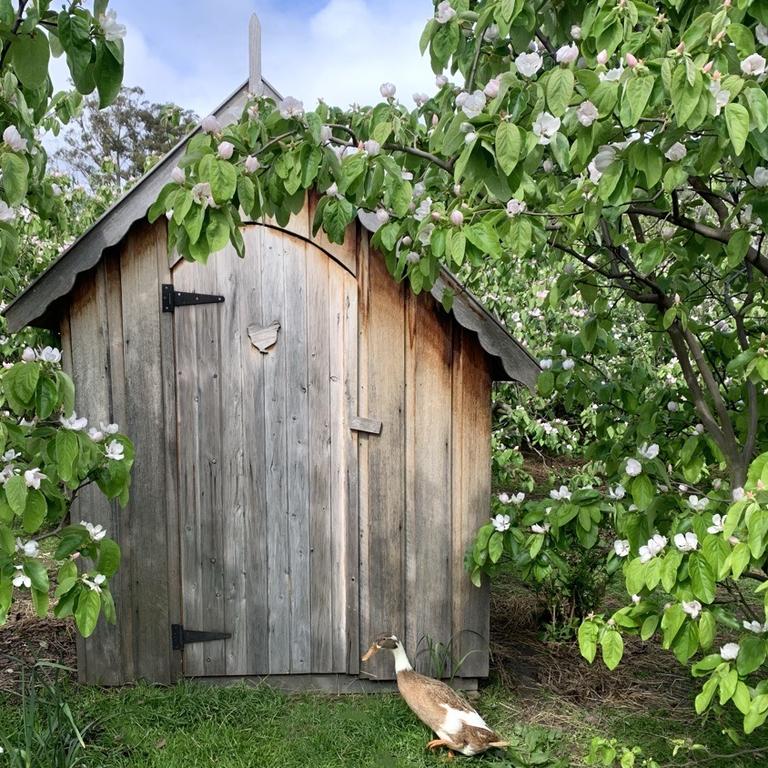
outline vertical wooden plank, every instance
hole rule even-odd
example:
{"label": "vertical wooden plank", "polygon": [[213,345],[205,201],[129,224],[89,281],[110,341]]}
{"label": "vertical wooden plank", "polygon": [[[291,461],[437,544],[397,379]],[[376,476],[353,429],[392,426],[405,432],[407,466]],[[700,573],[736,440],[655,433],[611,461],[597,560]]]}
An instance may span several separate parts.
{"label": "vertical wooden plank", "polygon": [[[198,455],[200,398],[197,381],[197,345],[195,313],[174,312],[173,317],[175,335],[178,451],[178,485],[181,569],[182,579],[182,623],[191,628],[201,627],[203,620],[202,597],[202,561],[199,517],[201,513],[199,498]],[[186,676],[196,676],[204,674],[202,646],[189,646],[183,653],[183,671]],[[190,290],[194,280],[194,266],[186,262],[179,262],[172,273],[175,290]]]}
{"label": "vertical wooden plank", "polygon": [[286,347],[285,390],[286,416],[286,463],[290,585],[290,672],[295,673],[309,672],[311,667],[310,631],[309,492],[309,438],[306,267],[306,244],[285,234],[282,238],[282,266],[284,273],[284,306],[281,343]]}
{"label": "vertical wooden plank", "polygon": [[219,309],[221,332],[218,341],[220,351],[219,360],[221,427],[221,484],[222,504],[220,510],[212,509],[211,513],[221,519],[224,599],[222,629],[233,636],[224,643],[226,675],[244,675],[248,660],[247,635],[247,602],[245,557],[246,509],[244,494],[244,453],[245,449],[243,391],[243,358],[250,344],[242,315],[243,295],[248,289],[248,273],[255,266],[240,259],[231,247],[227,247],[206,269],[216,269],[218,289],[226,299]]}
{"label": "vertical wooden plank", "polygon": [[[182,602],[180,561],[180,527],[178,497],[177,419],[176,387],[176,366],[173,318],[172,313],[160,313],[160,349],[163,414],[165,497],[167,544],[167,576],[168,580],[169,620],[172,625],[182,623]],[[162,218],[158,225],[157,270],[159,285],[172,283],[167,247],[165,222]],[[170,654],[170,678],[173,682],[182,676],[182,654],[177,651]],[[113,411],[122,410],[125,400],[125,391],[117,392],[113,380]],[[113,371],[118,362],[122,367],[122,321],[120,327],[121,348],[114,350],[120,359],[113,358]],[[110,322],[110,340],[114,338]]]}
{"label": "vertical wooden plank", "polygon": [[130,565],[134,603],[134,655],[136,676],[162,683],[170,681],[169,605],[167,575],[167,540],[164,473],[157,468],[165,466],[165,450],[162,375],[160,357],[160,291],[157,268],[158,248],[165,248],[165,239],[160,228],[143,225],[132,232],[124,250],[121,267],[122,306],[126,384],[126,431],[134,441],[136,448],[130,509],[132,545],[141,556],[132,558]]}
{"label": "vertical wooden plank", "polygon": [[[246,631],[247,658],[243,674],[265,674],[269,672],[268,548],[266,484],[267,475],[265,433],[265,376],[266,358],[273,352],[263,355],[244,339],[243,375],[243,422],[242,429],[245,449],[244,462],[243,493],[245,509],[245,530],[243,560],[245,573],[245,593],[247,602]],[[244,230],[246,256],[243,277],[245,288],[241,293],[240,309],[241,327],[247,329],[249,324],[265,325],[273,320],[266,316],[262,303],[261,277],[263,268],[265,227],[251,226]]]}
{"label": "vertical wooden plank", "polygon": [[473,586],[463,566],[464,553],[471,545],[477,528],[488,520],[491,485],[491,380],[488,363],[473,334],[456,326],[454,336],[453,412],[453,519],[453,576],[452,580],[454,657],[464,660],[457,673],[460,677],[486,677],[488,672],[489,614],[489,586],[486,578],[479,589]]}
{"label": "vertical wooden plank", "polygon": [[329,585],[331,570],[331,523],[330,454],[329,447],[331,439],[330,417],[329,260],[319,249],[307,247],[307,316],[309,383],[309,452],[311,457],[309,482],[310,498],[310,585],[312,673],[333,672],[332,638],[337,630],[333,620],[332,597]]}
{"label": "vertical wooden plank", "polygon": [[[368,508],[366,537],[361,543],[361,572],[365,571],[365,591],[360,594],[361,605],[367,606],[367,614],[363,614],[362,643],[368,643],[380,632],[391,632],[404,637],[404,559],[402,529],[404,524],[404,410],[405,402],[404,379],[404,287],[392,280],[381,257],[371,253],[368,301],[368,416],[382,419],[382,432],[378,439],[368,441]],[[379,680],[393,677],[391,660],[380,658],[380,653],[361,669]]]}
{"label": "vertical wooden plank", "polygon": [[[70,309],[70,320],[72,372],[76,390],[76,410],[93,425],[110,420],[110,382],[106,278],[103,262],[78,282]],[[84,677],[90,683],[112,685],[124,682],[121,662],[121,628],[109,625],[101,618],[95,632],[83,645]],[[104,525],[109,536],[119,539],[117,528],[117,509],[92,485],[81,491],[71,513],[73,523],[83,520]],[[119,581],[125,576],[122,574],[114,580],[117,593]]]}
{"label": "vertical wooden plank", "polygon": [[[437,308],[431,296],[411,296],[409,300],[406,357],[407,424],[406,473],[406,559],[408,566],[406,601],[406,635],[412,655],[421,639],[423,649],[427,649],[426,638],[446,644],[451,641],[451,597],[450,592],[452,551],[451,532],[451,456],[452,320]],[[415,668],[426,673],[431,673],[429,654],[425,652],[416,660]]]}
{"label": "vertical wooden plank", "polygon": [[357,563],[359,558],[358,486],[359,464],[358,446],[360,437],[350,429],[350,421],[359,412],[358,391],[358,327],[357,280],[344,272],[344,409],[342,415],[345,440],[345,471],[346,497],[344,508],[343,534],[339,536],[344,550],[341,555],[343,580],[340,586],[344,591],[346,632],[340,638],[338,651],[334,647],[334,668],[357,675],[359,669],[359,600]]}
{"label": "vertical wooden plank", "polygon": [[[290,629],[290,559],[289,548],[287,479],[285,473],[287,450],[285,386],[287,349],[285,343],[278,342],[264,358],[265,456],[266,470],[266,497],[269,627],[269,671],[272,675],[289,673],[291,644]],[[284,327],[284,275],[281,262],[283,257],[282,235],[268,228],[264,234],[263,260],[261,266],[262,303],[265,323],[277,321]]]}

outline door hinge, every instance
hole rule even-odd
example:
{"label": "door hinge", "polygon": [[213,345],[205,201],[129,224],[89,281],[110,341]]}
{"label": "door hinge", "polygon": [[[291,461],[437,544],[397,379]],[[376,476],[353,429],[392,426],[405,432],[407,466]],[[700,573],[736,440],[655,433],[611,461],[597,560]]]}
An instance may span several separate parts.
{"label": "door hinge", "polygon": [[179,624],[171,624],[171,630],[172,650],[183,650],[187,644],[229,639],[232,637],[231,633],[210,631],[204,631],[190,630],[185,628]]}
{"label": "door hinge", "polygon": [[191,292],[187,292],[175,291],[173,284],[162,284],[162,312],[174,312],[176,306],[188,306],[224,302],[225,297],[220,295],[203,294]]}

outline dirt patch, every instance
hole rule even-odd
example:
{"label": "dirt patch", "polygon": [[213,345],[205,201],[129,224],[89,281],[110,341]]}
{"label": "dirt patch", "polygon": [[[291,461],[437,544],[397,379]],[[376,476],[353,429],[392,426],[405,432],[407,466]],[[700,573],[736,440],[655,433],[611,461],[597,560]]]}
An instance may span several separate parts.
{"label": "dirt patch", "polygon": [[527,692],[545,693],[555,698],[581,707],[590,703],[635,710],[664,710],[671,713],[679,709],[689,711],[695,686],[686,668],[670,664],[670,654],[652,641],[646,643],[635,637],[625,636],[625,652],[621,665],[611,673],[598,658],[591,666],[580,655],[576,642],[560,643],[546,642],[540,637],[539,622],[545,610],[525,588],[516,589],[507,586],[493,590],[491,606],[491,665],[505,687],[518,690],[524,697]]}
{"label": "dirt patch", "polygon": [[20,670],[23,664],[28,666],[39,660],[49,660],[72,668],[76,666],[75,636],[76,630],[71,619],[57,619],[52,617],[40,618],[36,615],[30,600],[24,597],[14,602],[7,621],[0,629],[0,690],[7,691],[17,690],[20,678]]}

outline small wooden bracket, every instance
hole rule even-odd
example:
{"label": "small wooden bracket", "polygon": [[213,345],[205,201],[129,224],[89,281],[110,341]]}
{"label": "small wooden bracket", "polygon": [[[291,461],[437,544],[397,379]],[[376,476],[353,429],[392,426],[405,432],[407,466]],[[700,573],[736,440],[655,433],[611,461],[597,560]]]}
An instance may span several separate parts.
{"label": "small wooden bracket", "polygon": [[351,419],[350,425],[350,429],[354,431],[377,435],[380,435],[382,430],[382,420],[356,416]]}
{"label": "small wooden bracket", "polygon": [[260,327],[254,324],[247,327],[247,331],[252,345],[263,354],[266,354],[271,347],[277,342],[278,334],[280,327],[280,323],[276,321],[265,327]]}

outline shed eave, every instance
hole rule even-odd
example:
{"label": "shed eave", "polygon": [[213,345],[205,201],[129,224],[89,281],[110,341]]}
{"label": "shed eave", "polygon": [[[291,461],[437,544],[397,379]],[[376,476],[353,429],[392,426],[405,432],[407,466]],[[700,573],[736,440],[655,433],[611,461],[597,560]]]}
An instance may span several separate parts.
{"label": "shed eave", "polygon": [[[10,332],[15,332],[44,318],[50,326],[49,310],[52,304],[72,290],[78,275],[97,265],[106,249],[119,243],[134,223],[145,217],[147,210],[170,178],[170,171],[179,161],[189,140],[202,130],[198,125],[172,149],[111,207],[80,237],[14,299],[4,312]],[[248,86],[246,81],[212,112],[225,122],[230,122],[238,116],[226,114],[246,101]],[[282,98],[267,80],[261,80],[268,95],[278,99]]]}

